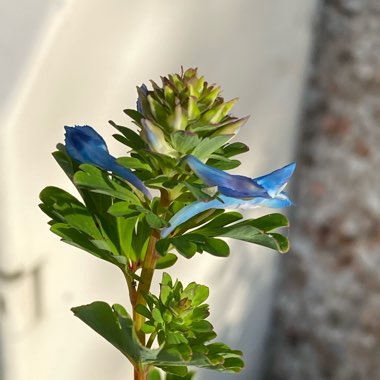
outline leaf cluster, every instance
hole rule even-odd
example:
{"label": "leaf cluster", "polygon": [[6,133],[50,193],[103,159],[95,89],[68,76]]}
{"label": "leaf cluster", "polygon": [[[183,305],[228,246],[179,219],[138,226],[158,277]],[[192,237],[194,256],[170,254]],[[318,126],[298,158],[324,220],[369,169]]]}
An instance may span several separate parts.
{"label": "leaf cluster", "polygon": [[[173,236],[159,240],[155,247],[160,254],[164,254],[173,247],[183,256],[190,259],[197,252],[202,253],[205,251],[215,256],[226,257],[229,255],[230,251],[228,244],[220,238],[229,238],[248,242],[267,247],[283,253],[287,252],[289,248],[289,241],[284,235],[273,231],[282,227],[288,227],[289,223],[287,218],[283,214],[275,213],[270,214],[254,219],[248,219],[242,220],[243,216],[237,212],[224,212],[220,213],[213,213],[210,220],[206,223],[197,226],[197,222],[191,219],[179,228],[177,232]],[[192,219],[199,218],[199,216]]]}
{"label": "leaf cluster", "polygon": [[[143,328],[150,338],[146,346],[142,346],[137,337],[133,325],[133,320],[121,305],[110,306],[103,302],[98,302],[73,308],[74,314],[112,344],[128,358],[134,366],[144,365],[157,367],[175,376],[190,378],[187,366],[192,366],[227,372],[238,372],[243,368],[242,353],[237,350],[233,350],[223,343],[216,342],[210,343],[216,336],[212,325],[205,319],[209,316],[208,305],[204,303],[208,296],[208,287],[191,282],[185,289],[178,280],[174,283],[168,274],[164,272],[159,297],[150,294],[146,294],[147,306],[138,305],[136,311],[147,318]],[[157,348],[152,348],[155,339],[157,339]]]}
{"label": "leaf cluster", "polygon": [[63,241],[86,251],[97,257],[116,265],[124,271],[129,269],[133,263],[135,271],[143,258],[152,229],[162,227],[167,223],[157,216],[157,201],[149,204],[139,198],[125,181],[94,166],[87,164],[77,165],[67,154],[64,145],[58,145],[58,150],[53,155],[61,167],[79,191],[82,201],[62,189],[51,186],[45,188],[39,195],[42,202],[39,206],[51,219],[49,223],[52,232],[60,236]]}

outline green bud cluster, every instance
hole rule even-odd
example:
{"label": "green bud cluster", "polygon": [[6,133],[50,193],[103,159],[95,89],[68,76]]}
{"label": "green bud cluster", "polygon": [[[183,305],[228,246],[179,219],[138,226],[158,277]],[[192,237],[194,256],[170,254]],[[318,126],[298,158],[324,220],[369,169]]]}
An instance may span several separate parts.
{"label": "green bud cluster", "polygon": [[[191,283],[184,288],[180,281],[173,282],[169,274],[163,273],[159,298],[152,294],[146,294],[146,306],[138,304],[135,311],[147,318],[141,329],[145,334],[150,335],[147,346],[150,347],[156,339],[159,346],[164,347],[165,351],[174,352],[185,362],[191,363],[192,361],[201,367],[210,367],[224,371],[239,372],[243,366],[240,351],[232,350],[223,343],[207,343],[216,337],[212,324],[205,319],[209,316],[209,307],[205,302],[210,292],[207,286]],[[168,368],[165,364],[161,368],[172,373],[174,368]],[[177,373],[185,368],[179,369],[177,366],[173,371]]]}
{"label": "green bud cluster", "polygon": [[161,87],[151,80],[153,90],[148,90],[145,85],[138,88],[137,113],[134,109],[125,111],[141,129],[141,136],[152,151],[174,157],[180,157],[191,152],[204,138],[210,138],[218,136],[224,136],[233,137],[242,125],[246,123],[248,117],[241,118],[233,117],[229,113],[238,100],[236,99],[225,102],[220,95],[221,89],[217,86],[208,84],[202,76],[198,76],[196,69],[189,68],[180,75],[176,74],[161,77],[162,81]]}

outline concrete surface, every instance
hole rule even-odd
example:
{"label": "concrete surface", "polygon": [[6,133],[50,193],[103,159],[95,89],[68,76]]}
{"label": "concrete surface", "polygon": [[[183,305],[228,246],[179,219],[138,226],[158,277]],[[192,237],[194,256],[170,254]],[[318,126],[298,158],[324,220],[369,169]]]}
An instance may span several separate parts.
{"label": "concrete surface", "polygon": [[[121,276],[110,266],[60,242],[48,230],[45,217],[36,207],[40,190],[47,185],[56,185],[72,191],[70,185],[50,155],[56,143],[63,140],[63,124],[90,124],[103,132],[112,152],[121,153],[119,145],[111,140],[112,128],[107,125],[107,119],[128,123],[121,110],[135,105],[135,86],[150,79],[158,80],[160,75],[179,71],[181,67],[197,66],[209,81],[221,84],[225,98],[241,97],[235,113],[239,115],[252,114],[251,120],[238,137],[253,149],[244,156],[240,173],[255,176],[292,161],[297,127],[297,116],[308,58],[314,0],[265,1],[239,0],[178,2],[145,0],[138,2],[121,0],[103,1],[98,0],[34,2],[16,2],[24,16],[21,20],[12,10],[13,4],[1,1],[1,17],[11,25],[21,23],[8,38],[0,40],[2,55],[14,48],[14,59],[3,65],[0,78],[10,90],[2,93],[1,138],[1,220],[0,290],[5,309],[1,316],[3,355],[3,380],[50,379],[80,379],[131,378],[128,365],[119,353],[70,314],[69,307],[99,299],[127,304],[127,296]],[[274,273],[275,253],[246,244],[235,245],[231,258],[224,260],[204,255],[189,261],[181,260],[173,274],[186,282],[194,280],[211,286],[211,314],[216,330],[227,343],[244,351],[247,367],[239,379],[259,378],[263,339],[266,335]],[[197,379],[231,378],[233,376],[201,372]],[[29,33],[15,34],[21,28]]]}
{"label": "concrete surface", "polygon": [[293,219],[293,248],[288,258],[281,258],[281,271],[276,291],[276,299],[268,368],[265,380],[380,380],[380,284],[379,268],[380,262],[380,177],[379,173],[380,155],[380,2],[376,0],[323,1],[316,30],[317,42],[307,92],[307,102],[302,120],[303,130],[298,158],[299,166],[293,188],[297,206]]}

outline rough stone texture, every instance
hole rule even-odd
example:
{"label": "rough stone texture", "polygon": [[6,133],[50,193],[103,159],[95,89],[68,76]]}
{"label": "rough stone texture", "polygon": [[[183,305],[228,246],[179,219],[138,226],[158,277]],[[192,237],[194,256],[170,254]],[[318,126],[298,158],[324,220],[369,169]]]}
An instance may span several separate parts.
{"label": "rough stone texture", "polygon": [[302,131],[300,138],[299,167],[292,192],[295,196],[297,205],[291,218],[293,224],[291,240],[293,244],[292,252],[280,259],[280,276],[276,292],[277,301],[274,312],[272,335],[269,340],[270,353],[264,380],[375,380],[380,379],[380,148],[380,0],[326,0],[321,3],[319,21],[316,26],[316,43],[308,88],[305,92],[305,110],[301,121]]}

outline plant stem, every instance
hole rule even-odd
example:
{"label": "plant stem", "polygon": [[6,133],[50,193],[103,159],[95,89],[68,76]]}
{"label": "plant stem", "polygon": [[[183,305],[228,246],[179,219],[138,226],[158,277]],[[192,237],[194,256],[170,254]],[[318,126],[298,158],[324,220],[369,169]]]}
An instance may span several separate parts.
{"label": "plant stem", "polygon": [[[139,283],[137,289],[133,285],[129,278],[126,277],[129,289],[130,296],[133,309],[133,317],[135,330],[140,343],[146,347],[145,334],[140,330],[145,321],[145,317],[135,311],[137,304],[146,305],[145,295],[149,293],[157,260],[159,257],[155,248],[157,240],[160,238],[160,232],[156,230],[152,230],[143,263]],[[134,380],[147,380],[148,367],[141,365],[139,365],[134,368]],[[167,191],[161,189],[160,207],[165,209],[170,202]],[[151,347],[154,337],[148,341],[147,347]]]}
{"label": "plant stem", "polygon": [[145,318],[141,315],[135,312],[135,307],[139,304],[146,305],[146,300],[143,296],[149,292],[152,281],[154,271],[156,263],[158,256],[155,249],[155,245],[158,238],[158,232],[154,230],[151,235],[143,264],[141,275],[141,279],[138,286],[137,290],[137,294],[133,308],[134,306],[133,316],[135,328],[138,337],[142,345],[145,345],[145,334],[141,332],[141,328],[144,322]]}
{"label": "plant stem", "polygon": [[147,376],[146,371],[141,367],[135,367],[134,370],[134,380],[146,380]]}

